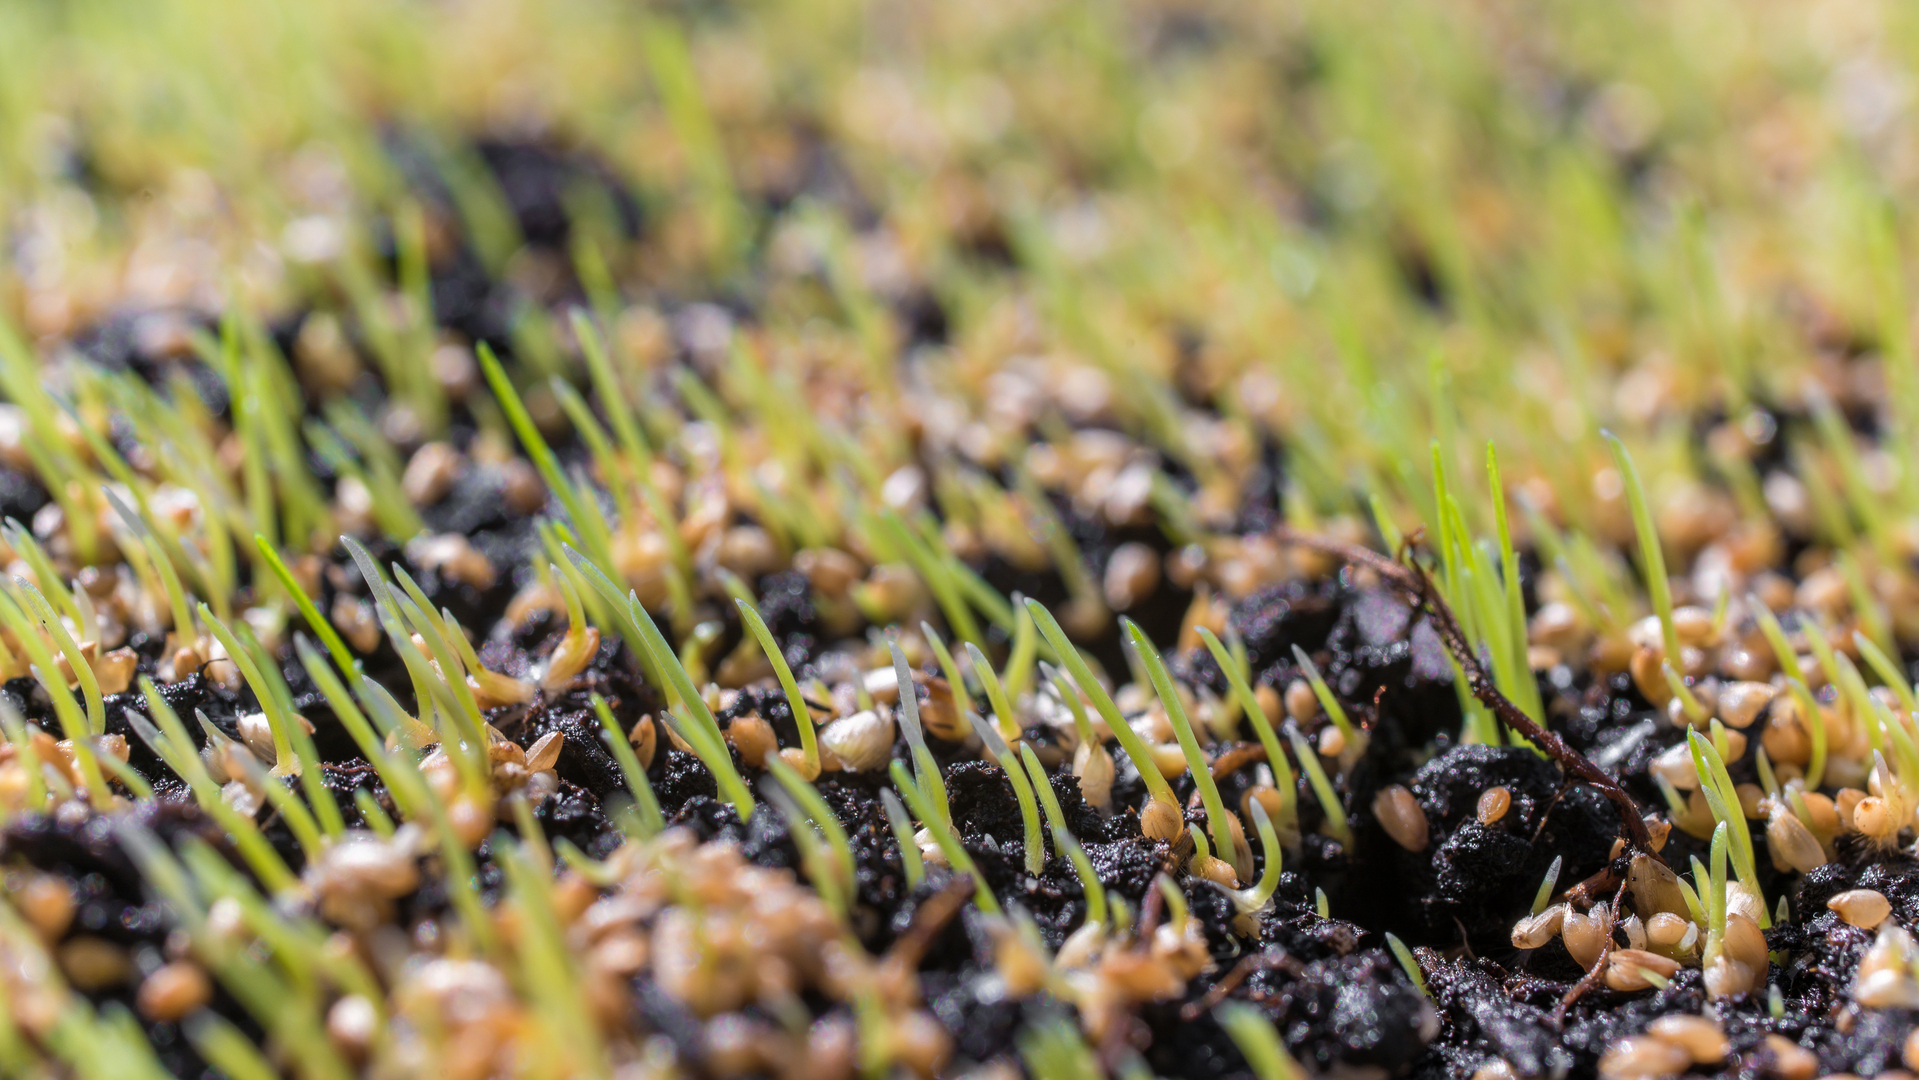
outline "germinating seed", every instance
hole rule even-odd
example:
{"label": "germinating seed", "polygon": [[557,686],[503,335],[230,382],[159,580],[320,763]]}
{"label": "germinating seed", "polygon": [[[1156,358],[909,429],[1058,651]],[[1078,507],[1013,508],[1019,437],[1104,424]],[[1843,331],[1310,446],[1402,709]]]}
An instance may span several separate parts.
{"label": "germinating seed", "polygon": [[1409,790],[1402,786],[1394,785],[1382,790],[1374,799],[1373,812],[1380,825],[1395,842],[1409,851],[1417,852],[1425,849],[1429,836],[1429,824],[1424,812]]}
{"label": "germinating seed", "polygon": [[1510,790],[1503,786],[1495,786],[1485,790],[1479,797],[1475,816],[1481,825],[1494,825],[1504,818],[1511,805],[1512,800]]}
{"label": "germinating seed", "polygon": [[1891,910],[1889,901],[1882,893],[1869,889],[1853,889],[1835,895],[1827,901],[1827,906],[1849,924],[1864,929],[1874,929],[1890,915]]}
{"label": "germinating seed", "polygon": [[1708,1065],[1725,1060],[1730,1050],[1730,1043],[1719,1024],[1705,1017],[1685,1015],[1671,1015],[1658,1018],[1649,1025],[1647,1032],[1650,1036],[1684,1050],[1690,1057],[1693,1064]]}

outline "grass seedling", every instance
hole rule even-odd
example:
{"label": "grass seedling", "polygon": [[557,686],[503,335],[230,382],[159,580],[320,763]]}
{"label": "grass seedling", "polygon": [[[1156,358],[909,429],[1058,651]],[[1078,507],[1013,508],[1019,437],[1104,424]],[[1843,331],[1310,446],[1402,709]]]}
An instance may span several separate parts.
{"label": "grass seedling", "polygon": [[1625,490],[1638,541],[1642,571],[1655,613],[1660,621],[1665,656],[1677,664],[1681,657],[1680,645],[1673,617],[1673,608],[1663,553],[1637,469],[1623,443],[1611,431],[1602,431],[1602,436],[1608,442]]}
{"label": "grass seedling", "polygon": [[[929,517],[922,517],[922,526],[927,535],[926,544],[933,549],[944,570],[957,589],[996,626],[1009,633],[1017,633],[1015,612],[1010,601],[991,586],[981,574],[965,563],[947,544],[936,523]],[[1047,655],[1047,650],[1041,647],[1039,655]]]}
{"label": "grass seedling", "polygon": [[1707,932],[1701,960],[1708,966],[1720,955],[1724,943],[1728,911],[1727,900],[1727,862],[1730,845],[1729,823],[1722,821],[1715,827],[1710,844],[1710,870],[1695,856],[1692,861],[1696,892],[1704,909]]}
{"label": "grass seedling", "polygon": [[[247,786],[258,790],[272,810],[282,818],[300,846],[308,864],[318,861],[324,852],[321,829],[310,811],[288,787],[268,775],[265,769],[250,754],[236,753],[229,755],[230,766],[242,772]],[[196,717],[204,729],[212,729],[213,725],[203,712],[196,710]]]}
{"label": "grass seedling", "polygon": [[1200,626],[1197,633],[1225,675],[1242,711],[1267,755],[1268,762],[1273,771],[1281,802],[1281,824],[1288,824],[1295,819],[1297,794],[1295,779],[1284,751],[1273,728],[1246,677],[1245,664],[1231,653],[1210,628]]}
{"label": "grass seedling", "polygon": [[1295,660],[1301,671],[1305,674],[1319,704],[1344,738],[1346,748],[1356,752],[1364,747],[1363,736],[1352,723],[1314,663],[1301,647],[1295,644],[1293,650]]}
{"label": "grass seedling", "polygon": [[643,839],[656,835],[665,828],[663,816],[647,775],[637,758],[628,735],[620,729],[608,704],[602,696],[596,693],[592,697],[592,706],[602,729],[602,737],[619,766],[634,802],[639,836]]}
{"label": "grass seedling", "polygon": [[1043,871],[1046,855],[1039,813],[1031,780],[1019,761],[997,731],[976,713],[969,713],[968,719],[984,744],[986,754],[992,762],[1003,769],[1012,787],[1021,813],[1024,837],[1024,864],[1028,874],[1036,877]]}
{"label": "grass seedling", "polygon": [[151,786],[141,774],[127,763],[110,754],[96,755],[96,760],[105,773],[121,783],[138,801],[150,801],[154,795]]}
{"label": "grass seedling", "polygon": [[[493,924],[479,895],[473,855],[453,827],[446,805],[422,782],[417,789],[423,794],[422,805],[440,841],[440,854],[446,865],[444,876],[454,909],[459,913],[461,926],[480,950],[490,954],[496,952],[498,943]],[[374,721],[386,732],[403,731],[410,719],[385,689],[363,675],[360,680],[361,697]]]}
{"label": "grass seedling", "polygon": [[934,654],[948,683],[958,712],[962,716],[973,710],[971,698],[954,657],[944,640],[930,624],[922,621],[920,625],[923,637]]}
{"label": "grass seedling", "polygon": [[1287,1049],[1277,1030],[1258,1007],[1242,1002],[1235,1001],[1222,1004],[1214,1012],[1221,1027],[1225,1029],[1251,1067],[1257,1080],[1308,1080],[1308,1074]]}
{"label": "grass seedling", "polygon": [[112,489],[103,487],[103,494],[127,528],[138,538],[146,553],[147,561],[159,578],[172,616],[173,627],[179,646],[191,650],[197,646],[198,636],[193,620],[190,597],[181,582],[172,560],[163,549],[157,537],[142,518],[128,507]]}
{"label": "grass seedling", "polygon": [[825,839],[832,861],[830,865],[837,876],[835,880],[843,896],[850,896],[854,890],[857,867],[846,832],[817,789],[788,765],[776,758],[768,758],[768,771],[797,805],[805,818],[810,819],[820,830]]}
{"label": "grass seedling", "polygon": [[25,807],[39,809],[45,807],[47,795],[47,777],[43,769],[43,764],[35,748],[25,719],[6,697],[0,695],[0,728],[24,765],[26,792]]}
{"label": "grass seedling", "polygon": [[1076,737],[1083,743],[1092,744],[1099,741],[1099,737],[1092,727],[1080,694],[1062,671],[1050,664],[1042,661],[1041,668],[1045,677],[1053,687],[1055,694],[1068,710],[1075,728]]}
{"label": "grass seedling", "polygon": [[840,880],[839,868],[834,865],[834,857],[808,822],[808,815],[787,792],[776,788],[764,792],[763,797],[786,819],[789,833],[799,851],[801,862],[821,901],[843,925],[848,922],[849,907],[845,883]]}
{"label": "grass seedling", "polygon": [[932,594],[947,622],[960,640],[971,642],[985,639],[952,570],[896,513],[889,510],[884,513],[866,515],[869,536],[884,543],[902,560],[910,563]]}
{"label": "grass seedling", "polygon": [[1107,1074],[1090,1048],[1068,1020],[1054,1019],[1028,1027],[1019,1037],[1019,1052],[1033,1080],[1099,1080]]}
{"label": "grass seedling", "polygon": [[72,747],[71,752],[88,790],[88,799],[96,810],[104,811],[112,806],[112,797],[99,767],[92,740],[93,732],[59,669],[44,637],[34,628],[30,617],[9,594],[0,591],[0,620],[11,627],[30,660],[30,672],[47,692],[63,732]]}
{"label": "grass seedling", "polygon": [[334,983],[344,992],[365,995],[378,1006],[379,985],[364,963],[354,953],[327,948],[328,932],[318,921],[278,910],[272,901],[260,894],[239,868],[233,866],[222,853],[198,836],[180,841],[179,857],[202,895],[208,899],[230,899],[238,910],[240,926],[258,938],[295,980],[304,982],[319,978]]}
{"label": "grass seedling", "polygon": [[703,696],[680,660],[635,594],[629,591],[627,598],[628,615],[651,651],[655,665],[665,674],[667,685],[661,689],[671,689],[702,729],[715,740],[723,740],[723,735]]}
{"label": "grass seedling", "polygon": [[891,788],[883,788],[880,793],[883,808],[900,850],[900,857],[910,890],[917,889],[925,877],[923,860],[907,810]]}
{"label": "grass seedling", "polygon": [[292,776],[301,774],[303,764],[293,751],[289,730],[293,720],[282,712],[279,701],[270,691],[263,675],[236,636],[214,614],[206,605],[202,604],[200,610],[201,620],[225,649],[229,660],[238,668],[248,687],[252,689],[258,703],[270,726],[275,754],[271,772],[275,776]]}
{"label": "grass seedling", "polygon": [[1544,709],[1528,658],[1527,624],[1517,556],[1513,544],[1506,506],[1506,496],[1501,480],[1494,446],[1489,441],[1486,452],[1488,477],[1498,543],[1505,606],[1504,618],[1508,663],[1504,666],[1510,674],[1511,694],[1519,706],[1531,716],[1544,717]]}
{"label": "grass seedling", "polygon": [[[1451,598],[1462,628],[1470,641],[1486,640],[1495,663],[1495,679],[1504,685],[1502,659],[1508,652],[1479,631],[1483,615],[1482,577],[1476,573],[1473,545],[1461,509],[1449,493],[1451,486],[1441,440],[1435,440],[1430,446],[1433,480],[1432,519],[1436,525],[1441,593]],[[1463,669],[1456,658],[1448,657],[1454,676],[1454,689],[1463,714],[1462,738],[1488,745],[1501,745],[1501,726],[1467,688]],[[1451,417],[1451,409],[1439,409],[1440,417]],[[1437,379],[1441,372],[1435,366],[1434,374]],[[1495,625],[1503,629],[1502,619]]]}
{"label": "grass seedling", "polygon": [[625,392],[613,367],[611,357],[599,328],[584,310],[576,308],[570,314],[570,321],[595,390],[621,447],[636,469],[650,466],[652,458],[651,448],[632,410]]}
{"label": "grass seedling", "polygon": [[1289,728],[1287,733],[1302,770],[1305,774],[1325,815],[1325,828],[1350,851],[1354,841],[1345,810],[1331,782],[1313,750],[1296,730]]}
{"label": "grass seedling", "polygon": [[1836,563],[1846,581],[1853,608],[1861,628],[1858,633],[1875,643],[1885,654],[1897,653],[1897,645],[1891,628],[1887,620],[1887,611],[1874,597],[1859,560],[1849,550],[1837,553]]}
{"label": "grass seedling", "polygon": [[1015,701],[1031,689],[1037,656],[1038,632],[1030,613],[1024,609],[1023,597],[1016,593],[1012,599],[1016,626],[1013,643],[1002,680],[1008,700]]}
{"label": "grass seedling", "polygon": [[1030,745],[1022,743],[1018,751],[1018,758],[1045,813],[1047,822],[1052,826],[1063,828],[1068,827],[1062,806],[1043,766]]}
{"label": "grass seedling", "polygon": [[1711,716],[1711,712],[1678,674],[1669,658],[1661,662],[1662,676],[1670,692],[1680,703],[1682,713],[1688,724],[1695,727],[1706,722]]}
{"label": "grass seedling", "polygon": [[[889,646],[900,690],[897,714],[900,729],[907,740],[917,783],[928,795],[945,824],[951,824],[949,799],[941,770],[926,744],[918,710],[917,696],[909,667],[896,641],[889,640]],[[870,701],[861,701],[862,710],[873,708]]]}
{"label": "grass seedling", "polygon": [[1719,752],[1706,737],[1696,730],[1688,730],[1687,736],[1692,758],[1701,783],[1701,790],[1716,820],[1729,831],[1731,860],[1742,883],[1760,903],[1760,929],[1770,926],[1765,914],[1750,834],[1736,791]]}
{"label": "grass seedling", "polygon": [[[1211,766],[1199,745],[1177,689],[1158,652],[1142,629],[1129,618],[1121,618],[1122,628],[1131,641],[1166,712],[1207,813],[1213,842],[1221,858],[1238,863],[1225,805],[1211,774]],[[1240,866],[1242,879],[1250,870],[1250,866]]]}
{"label": "grass seedling", "polygon": [[1836,653],[1824,632],[1815,622],[1808,620],[1801,623],[1801,631],[1831,686],[1837,691],[1852,717],[1866,729],[1870,750],[1881,751],[1882,745],[1876,725],[1871,721],[1872,714],[1863,680],[1848,657]]}
{"label": "grass seedling", "polygon": [[964,646],[971,662],[973,672],[980,682],[993,711],[1002,737],[1008,742],[1018,741],[1023,733],[1003,686],[988,660],[977,646],[969,641]]}
{"label": "grass seedling", "polygon": [[1152,798],[1178,809],[1178,800],[1154,763],[1146,744],[1124,719],[1111,697],[1095,677],[1081,655],[1068,638],[1051,612],[1029,597],[1026,605],[1041,633],[1056,651],[1080,691],[1092,704],[1133,763]]}
{"label": "grass seedling", "polygon": [[97,677],[80,646],[39,590],[25,578],[14,578],[23,609],[38,621],[63,654],[85,697],[89,732],[95,736],[104,735],[106,722],[103,697]]}
{"label": "grass seedling", "polygon": [[317,421],[308,421],[304,427],[305,438],[329,469],[345,480],[355,481],[365,489],[370,499],[373,519],[381,532],[396,543],[402,543],[425,530],[424,522],[405,495],[396,470],[382,455],[368,454],[364,459],[357,457],[348,442],[332,428]]}
{"label": "grass seedling", "polygon": [[1854,631],[1853,641],[1862,658],[1887,687],[1891,689],[1898,699],[1902,710],[1908,716],[1919,715],[1919,697],[1915,696],[1914,688],[1900,670],[1896,662],[1869,637],[1860,631]]}
{"label": "grass seedling", "polygon": [[[676,695],[692,719],[692,723],[679,725],[682,735],[714,776],[722,794],[734,807],[743,822],[750,820],[753,809],[752,793],[733,766],[731,756],[717,722],[691,677],[635,594],[629,591],[624,601],[625,612],[638,634],[654,669],[663,673],[666,681],[660,688]],[[610,579],[586,556],[568,546],[563,551],[571,562],[597,583],[605,581],[604,590],[614,589]],[[612,601],[618,595],[615,591],[608,599]]]}
{"label": "grass seedling", "polygon": [[1910,725],[1909,713],[1906,717],[1896,716],[1891,707],[1876,697],[1869,697],[1868,700],[1873,710],[1874,721],[1883,731],[1899,767],[1899,783],[1902,790],[1919,789],[1919,748]]}
{"label": "grass seedling", "polygon": [[302,616],[345,675],[351,676],[356,673],[355,659],[350,649],[328,619],[322,615],[275,550],[263,535],[256,533],[254,539],[256,548],[263,560],[294,601]]}
{"label": "grass seedling", "polygon": [[[735,602],[741,614],[742,620],[761,648],[774,670],[788,703],[801,740],[806,770],[816,776],[821,768],[814,722],[811,711],[801,693],[792,671],[771,632],[754,606],[745,599],[736,598]],[[913,694],[912,683],[901,683],[901,695]]]}
{"label": "grass seedling", "polygon": [[511,843],[499,843],[498,851],[510,898],[521,917],[514,945],[523,985],[534,1010],[550,1033],[542,1044],[561,1055],[561,1071],[572,1074],[603,1077],[609,1074],[599,1030],[582,988],[584,984],[573,952],[567,947],[562,922],[552,903],[550,858],[544,862]]}
{"label": "grass seedling", "polygon": [[525,683],[484,667],[466,632],[449,608],[441,607],[439,615],[442,624],[446,629],[446,640],[453,648],[468,677],[470,690],[484,691],[499,701],[529,700],[532,692]]}
{"label": "grass seedling", "polygon": [[590,492],[578,491],[561,469],[558,459],[534,423],[523,402],[490,347],[483,342],[475,350],[484,375],[516,436],[543,480],[565,510],[570,523],[596,562],[612,566],[610,531],[597,501]]}
{"label": "grass seedling", "polygon": [[1556,886],[1557,879],[1562,868],[1563,856],[1556,856],[1548,868],[1532,903],[1531,914],[1536,916],[1545,911]]}
{"label": "grass seedling", "polygon": [[383,839],[391,839],[398,827],[368,788],[356,788],[354,792],[354,806],[361,814],[368,828]]}
{"label": "grass seedling", "polygon": [[363,755],[381,776],[401,813],[408,819],[423,819],[429,816],[428,804],[435,798],[420,772],[409,763],[402,765],[388,752],[385,741],[323,657],[304,636],[295,635],[294,649],[300,663]]}
{"label": "grass seedling", "polygon": [[1430,999],[1431,995],[1427,987],[1422,970],[1412,952],[1398,936],[1388,931],[1385,935],[1389,947],[1409,979],[1422,995]]}
{"label": "grass seedling", "polygon": [[192,790],[198,803],[225,831],[252,873],[270,892],[277,893],[297,885],[297,879],[251,818],[241,815],[224,801],[220,788],[205,767],[184,725],[150,679],[143,676],[139,682],[151,721],[128,709],[126,716],[133,730]]}
{"label": "grass seedling", "polygon": [[707,240],[702,249],[714,273],[724,278],[744,255],[754,227],[750,212],[739,196],[720,131],[704,97],[686,33],[670,14],[649,14],[637,25],[646,69],[661,101],[675,137],[687,162],[693,206],[700,225],[699,234]]}
{"label": "grass seedling", "polygon": [[1261,841],[1265,861],[1256,884],[1248,888],[1227,891],[1240,914],[1254,914],[1264,911],[1270,904],[1277,889],[1282,866],[1282,852],[1274,824],[1258,801],[1251,803],[1251,816]]}
{"label": "grass seedling", "polygon": [[26,562],[32,578],[52,599],[54,607],[63,615],[71,618],[76,626],[81,625],[82,615],[71,593],[67,590],[44,549],[28,530],[12,518],[7,518],[0,531],[7,545]]}
{"label": "grass seedling", "polygon": [[[465,792],[478,799],[490,783],[489,741],[481,726],[478,711],[468,691],[464,702],[457,697],[452,682],[458,680],[461,690],[466,690],[464,679],[444,673],[457,670],[451,663],[451,653],[432,621],[410,597],[395,594],[365,549],[350,537],[341,538],[375,599],[375,612],[381,626],[409,674],[422,721],[432,731],[460,775]],[[436,669],[421,652],[402,620],[403,606],[423,628],[420,639],[447,656],[446,666]],[[374,685],[362,677],[362,688]]]}
{"label": "grass seedling", "polygon": [[975,885],[975,902],[984,913],[1001,915],[1002,909],[984,878],[946,819],[938,814],[924,793],[913,781],[904,764],[896,759],[890,764],[890,773],[897,788],[913,812],[931,834],[953,871],[970,875]]}
{"label": "grass seedling", "polygon": [[1797,654],[1771,610],[1755,594],[1747,594],[1747,604],[1770,647],[1802,714],[1811,745],[1811,752],[1805,775],[1807,790],[1817,790],[1823,777],[1828,747],[1828,737],[1824,714],[1811,692]]}
{"label": "grass seedling", "polygon": [[1185,896],[1175,880],[1165,872],[1161,872],[1154,878],[1154,884],[1161,896],[1165,906],[1166,916],[1165,925],[1177,936],[1184,936],[1187,930],[1190,916],[1190,908]]}

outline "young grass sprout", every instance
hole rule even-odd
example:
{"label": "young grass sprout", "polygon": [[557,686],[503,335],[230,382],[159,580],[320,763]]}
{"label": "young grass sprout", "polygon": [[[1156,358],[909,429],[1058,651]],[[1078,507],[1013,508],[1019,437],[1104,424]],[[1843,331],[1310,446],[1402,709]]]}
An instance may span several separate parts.
{"label": "young grass sprout", "polygon": [[[917,784],[924,790],[945,824],[951,825],[950,806],[942,772],[926,744],[918,709],[917,693],[910,669],[896,641],[888,641],[900,694],[897,714],[902,732],[907,740]],[[863,708],[872,708],[871,702],[865,702]]]}
{"label": "young grass sprout", "polygon": [[1344,807],[1314,750],[1296,730],[1289,728],[1287,732],[1302,770],[1306,775],[1325,816],[1324,829],[1349,850],[1353,848],[1354,839]]}
{"label": "young grass sprout", "polygon": [[1701,784],[1701,790],[1720,827],[1728,830],[1731,859],[1740,880],[1758,903],[1760,928],[1765,929],[1769,924],[1757,875],[1751,836],[1736,791],[1719,752],[1706,737],[1696,730],[1688,730],[1687,736],[1692,758]]}
{"label": "young grass sprout", "polygon": [[914,836],[914,830],[907,810],[896,793],[891,788],[882,788],[880,794],[883,808],[898,845],[909,888],[918,889],[925,876],[922,854]]}
{"label": "young grass sprout", "polygon": [[662,812],[645,770],[638,760],[628,735],[620,729],[608,704],[602,696],[596,693],[591,697],[592,705],[602,730],[602,738],[615,758],[634,801],[639,836],[646,838],[655,835],[665,827]]}
{"label": "young grass sprout", "polygon": [[1118,708],[1052,614],[1043,606],[1030,598],[1025,602],[1041,633],[1058,654],[1081,694],[1086,696],[1133,763],[1152,800],[1178,811],[1178,801],[1166,779],[1159,771],[1145,743],[1121,715]]}
{"label": "young grass sprout", "polygon": [[1349,751],[1357,755],[1364,747],[1363,736],[1357,731],[1309,655],[1295,643],[1292,653],[1298,666],[1306,676],[1316,699],[1343,738],[1342,754]]}
{"label": "young grass sprout", "polygon": [[1608,430],[1601,433],[1610,446],[1617,470],[1623,483],[1638,541],[1642,572],[1655,612],[1659,619],[1666,658],[1676,662],[1681,658],[1681,652],[1663,553],[1637,469],[1623,443]]}
{"label": "young grass sprout", "polygon": [[1258,1007],[1242,1002],[1234,1001],[1220,1005],[1216,1011],[1217,1019],[1244,1055],[1258,1080],[1307,1080],[1308,1074],[1288,1050],[1274,1025]]}
{"label": "young grass sprout", "polygon": [[1385,937],[1389,947],[1409,979],[1422,996],[1430,999],[1431,995],[1428,989],[1422,969],[1411,951],[1397,935],[1387,931]]}
{"label": "young grass sprout", "polygon": [[993,727],[976,713],[970,713],[967,718],[984,744],[987,757],[1004,771],[1014,792],[1023,824],[1024,864],[1029,875],[1038,876],[1042,871],[1046,856],[1042,829],[1032,781],[1019,759]]}
{"label": "young grass sprout", "polygon": [[[1234,843],[1225,805],[1211,774],[1211,765],[1199,745],[1178,691],[1158,652],[1142,629],[1130,619],[1122,618],[1122,627],[1134,646],[1168,717],[1207,813],[1213,843],[1219,857],[1237,863]],[[1250,871],[1250,866],[1237,866],[1242,878]]]}
{"label": "young grass sprout", "polygon": [[1269,816],[1258,802],[1253,802],[1251,812],[1254,824],[1261,839],[1264,863],[1257,881],[1251,888],[1226,890],[1241,914],[1256,914],[1264,911],[1270,904],[1278,886],[1282,865],[1282,853],[1277,833]]}
{"label": "young grass sprout", "polygon": [[1001,914],[1002,910],[990,887],[945,817],[938,812],[922,790],[913,780],[903,764],[896,759],[891,763],[890,771],[896,787],[914,814],[931,835],[954,872],[968,874],[975,886],[975,902],[986,914]]}
{"label": "young grass sprout", "polygon": [[[802,775],[810,774],[807,779],[817,778],[821,767],[817,739],[811,711],[800,691],[791,669],[770,630],[753,605],[744,599],[735,599],[744,623],[766,656],[774,671],[788,703],[802,743],[803,763]],[[909,682],[903,682],[900,689],[903,695],[914,693]]]}

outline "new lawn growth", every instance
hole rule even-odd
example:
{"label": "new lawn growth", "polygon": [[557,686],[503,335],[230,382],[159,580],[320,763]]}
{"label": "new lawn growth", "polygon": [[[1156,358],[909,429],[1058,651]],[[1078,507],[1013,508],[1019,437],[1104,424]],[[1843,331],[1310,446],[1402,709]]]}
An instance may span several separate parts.
{"label": "new lawn growth", "polygon": [[[790,708],[802,745],[807,770],[816,776],[820,768],[820,760],[812,713],[799,689],[793,674],[773,635],[754,606],[744,599],[735,599],[743,622],[763,651],[773,668]],[[900,684],[902,695],[913,693],[910,680]]]}
{"label": "new lawn growth", "polygon": [[620,729],[605,699],[597,693],[592,696],[592,705],[602,730],[602,737],[619,766],[635,804],[639,835],[644,838],[657,834],[665,827],[662,813],[644,768],[640,764],[627,734]]}
{"label": "new lawn growth", "polygon": [[896,759],[890,763],[890,774],[898,791],[932,837],[954,872],[967,874],[975,884],[975,901],[984,912],[991,914],[1002,913],[1000,905],[948,821],[924,791],[916,784],[903,763]]}
{"label": "new lawn growth", "polygon": [[1257,882],[1249,888],[1227,891],[1242,914],[1258,913],[1266,909],[1277,890],[1282,862],[1282,850],[1274,825],[1262,806],[1255,800],[1251,805],[1251,815],[1261,841],[1264,863]]}
{"label": "new lawn growth", "polygon": [[1271,724],[1247,680],[1244,660],[1235,657],[1209,627],[1199,626],[1197,633],[1223,672],[1244,716],[1253,728],[1273,772],[1282,807],[1281,824],[1289,822],[1296,809],[1297,790],[1290,765]]}
{"label": "new lawn growth", "polygon": [[[951,826],[951,809],[942,773],[926,744],[918,710],[917,694],[910,670],[896,641],[888,641],[900,690],[897,715],[901,731],[908,743],[917,784],[930,800],[934,810],[947,826]],[[872,707],[870,703],[861,703],[868,708]]]}
{"label": "new lawn growth", "polygon": [[1178,801],[1165,779],[1159,772],[1144,742],[1125,720],[1111,698],[1052,614],[1044,606],[1029,598],[1025,603],[1040,631],[1058,654],[1079,690],[1092,704],[1133,763],[1152,798],[1178,809]]}
{"label": "new lawn growth", "polygon": [[996,730],[975,712],[968,715],[969,722],[984,744],[987,757],[1005,772],[1015,795],[1022,819],[1024,835],[1024,865],[1029,875],[1038,876],[1044,865],[1046,854],[1033,784],[1026,771]]}
{"label": "new lawn growth", "polygon": [[1324,828],[1350,851],[1354,840],[1344,807],[1314,750],[1297,730],[1288,727],[1287,733],[1303,771],[1306,775],[1325,816]]}
{"label": "new lawn growth", "polygon": [[1356,729],[1312,660],[1296,643],[1292,648],[1295,660],[1301,671],[1305,674],[1316,699],[1329,718],[1345,739],[1345,748],[1357,754],[1364,746],[1363,735]]}
{"label": "new lawn growth", "polygon": [[1771,925],[1765,911],[1750,832],[1736,790],[1719,752],[1708,739],[1695,729],[1689,729],[1687,735],[1691,756],[1701,783],[1701,790],[1720,828],[1728,830],[1732,862],[1741,881],[1759,904],[1761,930]]}
{"label": "new lawn growth", "polygon": [[[817,790],[794,770],[776,757],[768,757],[767,768],[782,790],[766,792],[780,808],[807,863],[809,874],[823,898],[844,923],[848,916],[856,888],[856,865],[847,834]],[[805,824],[809,820],[821,830],[825,844]]]}
{"label": "new lawn growth", "polygon": [[[1122,626],[1137,651],[1173,728],[1206,811],[1214,847],[1220,858],[1235,863],[1235,850],[1224,802],[1212,777],[1210,764],[1199,746],[1178,691],[1157,651],[1142,629],[1129,619],[1122,618]],[[1241,867],[1242,876],[1250,867]]]}
{"label": "new lawn growth", "polygon": [[723,796],[734,806],[742,821],[749,821],[754,808],[751,793],[732,764],[731,755],[720,728],[694,682],[635,593],[629,592],[623,599],[606,573],[580,552],[566,546],[565,555],[617,610],[623,608],[627,623],[636,634],[652,670],[664,673],[664,682],[658,685],[662,693],[677,699],[693,720],[685,724],[670,712],[664,717],[694,750],[715,777]]}
{"label": "new lawn growth", "polygon": [[1642,572],[1647,590],[1660,623],[1665,656],[1677,663],[1681,657],[1681,649],[1673,614],[1673,607],[1662,548],[1637,469],[1623,443],[1609,431],[1601,433],[1609,444],[1617,470],[1623,483],[1637,537]]}
{"label": "new lawn growth", "polygon": [[908,812],[897,794],[891,788],[883,788],[880,793],[883,808],[898,845],[909,887],[917,889],[925,877],[921,851],[917,842]]}

